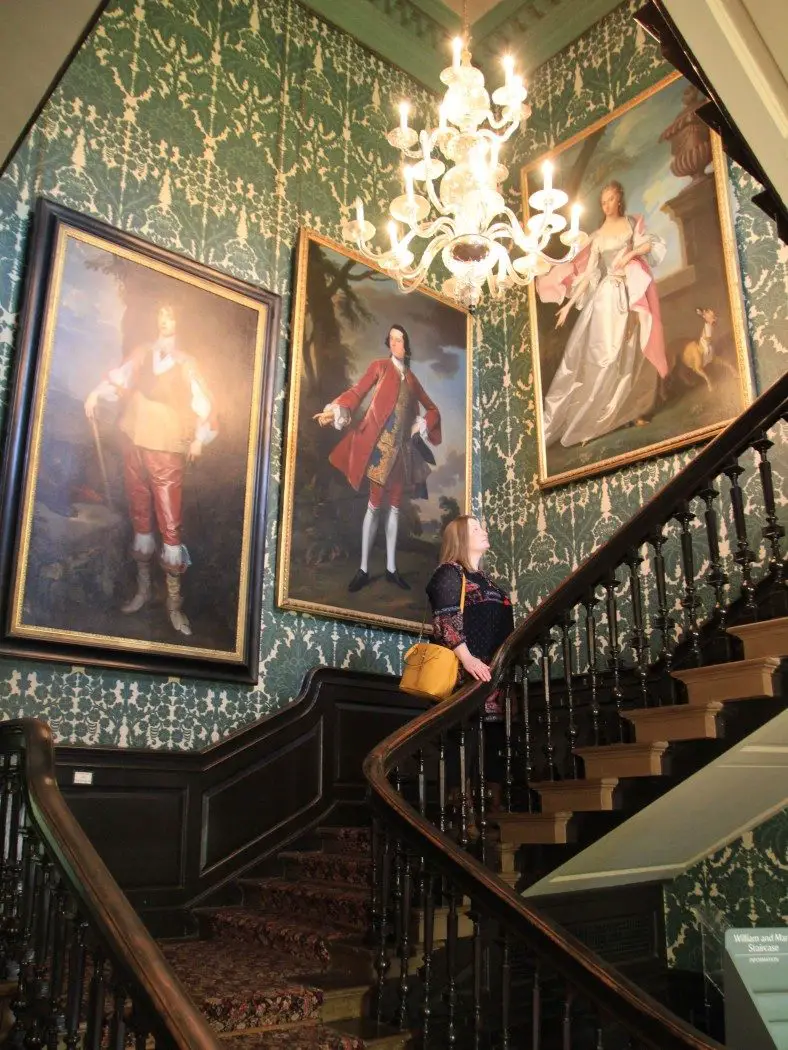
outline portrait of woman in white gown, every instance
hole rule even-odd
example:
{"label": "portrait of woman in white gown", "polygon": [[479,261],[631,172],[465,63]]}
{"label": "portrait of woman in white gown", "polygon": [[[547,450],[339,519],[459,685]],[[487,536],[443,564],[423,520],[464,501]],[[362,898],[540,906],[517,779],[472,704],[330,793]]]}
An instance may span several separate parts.
{"label": "portrait of woman in white gown", "polygon": [[647,232],[642,217],[626,214],[624,187],[612,180],[601,189],[600,201],[605,220],[591,236],[589,244],[573,263],[555,267],[551,273],[537,280],[537,293],[542,302],[559,304],[555,327],[564,327],[573,308],[579,311],[568,338],[561,359],[544,398],[542,420],[545,446],[558,443],[566,447],[585,443],[626,425],[644,425],[654,411],[660,380],[668,371],[664,336],[653,272],[665,256],[665,241]]}

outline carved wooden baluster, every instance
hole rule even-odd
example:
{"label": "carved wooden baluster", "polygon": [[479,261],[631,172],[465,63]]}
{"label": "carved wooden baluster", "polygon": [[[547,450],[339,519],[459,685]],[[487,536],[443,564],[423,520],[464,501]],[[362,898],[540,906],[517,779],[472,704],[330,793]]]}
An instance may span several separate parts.
{"label": "carved wooden baluster", "polygon": [[[403,867],[403,842],[399,837],[394,840],[393,857],[393,906],[394,928],[394,940],[397,945],[401,944],[402,934],[401,920],[402,916],[402,889]],[[394,787],[398,794],[402,795],[402,776],[398,767],[394,772]]]}
{"label": "carved wooden baluster", "polygon": [[632,609],[633,626],[632,633],[632,646],[635,657],[642,706],[646,707],[649,703],[648,683],[649,663],[649,648],[646,640],[645,623],[640,567],[643,561],[638,549],[633,548],[627,554],[626,562],[629,570],[630,597]]}
{"label": "carved wooden baluster", "polygon": [[126,994],[123,986],[119,983],[114,982],[112,998],[112,1012],[110,1022],[110,1030],[108,1046],[108,1050],[124,1050],[126,1039],[126,1029],[125,1012]]}
{"label": "carved wooden baluster", "polygon": [[583,602],[585,613],[585,630],[589,680],[591,689],[591,697],[590,706],[592,726],[592,746],[600,746],[600,711],[598,689],[598,676],[596,630],[596,622],[594,610],[598,603],[593,587],[587,594]]}
{"label": "carved wooden baluster", "polygon": [[376,1010],[376,1019],[379,1024],[382,1020],[382,1012],[386,978],[390,966],[387,949],[388,921],[391,875],[391,835],[384,827],[382,834],[381,856],[379,870],[379,900],[377,910],[378,921],[377,940],[377,954],[375,960],[375,967],[377,979]]}
{"label": "carved wooden baluster", "polygon": [[568,741],[568,775],[572,780],[578,776],[578,760],[574,750],[577,742],[577,727],[575,719],[575,708],[573,678],[573,662],[571,638],[570,631],[575,622],[568,610],[561,618],[560,624],[562,651],[566,689],[566,697],[568,721],[567,731]]}
{"label": "carved wooden baluster", "polygon": [[447,829],[446,810],[446,736],[445,732],[441,732],[439,739],[438,752],[438,785],[439,807],[439,827],[440,831],[445,833]]}
{"label": "carved wooden baluster", "polygon": [[399,991],[399,1026],[401,1031],[406,1030],[408,1023],[408,1011],[410,952],[411,910],[412,900],[412,862],[411,853],[406,844],[404,851],[404,856],[402,872],[402,888],[399,951],[400,968]]}
{"label": "carved wooden baluster", "polygon": [[747,533],[743,493],[738,479],[745,469],[734,459],[724,466],[724,471],[730,482],[730,495],[736,535],[736,550],[733,556],[741,571],[741,589],[745,602],[745,608],[749,617],[754,620],[758,615],[755,599],[755,588],[752,576],[752,566],[755,561],[755,556],[750,548]]}
{"label": "carved wooden baluster", "polygon": [[102,1042],[106,983],[104,968],[105,960],[102,949],[98,948],[91,951],[91,960],[93,969],[89,985],[88,1006],[84,1044],[85,1050],[100,1050]]}
{"label": "carved wooden baluster", "polygon": [[457,1020],[458,993],[457,988],[457,950],[458,926],[457,893],[452,885],[448,893],[448,905],[446,946],[447,985],[446,989],[447,1023],[446,1039],[448,1047],[456,1047],[458,1039]]}
{"label": "carved wooden baluster", "polygon": [[[382,841],[382,829],[378,817],[373,817],[371,828],[371,836],[370,840],[371,850],[370,895],[370,923],[367,934],[367,943],[374,948],[377,944],[377,934],[379,923],[378,909],[379,901],[379,870],[380,852]],[[367,794],[368,805],[370,801],[370,792],[368,789]]]}
{"label": "carved wooden baluster", "polygon": [[611,695],[614,702],[616,714],[616,724],[613,732],[614,742],[624,742],[625,731],[621,715],[623,700],[623,692],[621,686],[621,654],[618,629],[618,617],[616,591],[620,585],[614,571],[610,571],[605,579],[604,584],[606,595],[606,607],[608,623],[609,645],[609,666],[612,673],[612,684]]}
{"label": "carved wooden baluster", "polygon": [[81,1007],[84,991],[85,958],[86,954],[85,943],[87,924],[76,917],[71,927],[66,998],[65,1023],[65,1050],[76,1050],[80,1039],[79,1031],[81,1018]]}
{"label": "carved wooden baluster", "polygon": [[9,1040],[11,1046],[15,1046],[23,1040],[34,1040],[38,1038],[37,1024],[34,1018],[32,1030],[25,1029],[28,1009],[33,1006],[35,994],[34,972],[35,964],[34,939],[35,925],[34,921],[41,892],[40,849],[31,829],[27,824],[24,812],[20,811],[20,831],[22,840],[21,891],[16,949],[19,966],[16,993],[11,1005],[15,1020]]}
{"label": "carved wooden baluster", "polygon": [[460,725],[459,734],[459,756],[460,778],[459,792],[460,812],[459,844],[462,849],[467,850],[469,842],[468,807],[470,799],[467,793],[466,734],[466,728],[464,722]]}
{"label": "carved wooden baluster", "polygon": [[504,770],[503,803],[506,812],[511,814],[513,803],[513,761],[514,753],[512,743],[512,698],[513,684],[508,679],[504,689]]}
{"label": "carved wooden baluster", "polygon": [[67,904],[67,892],[63,884],[59,883],[55,886],[52,901],[52,926],[49,995],[49,1014],[47,1024],[47,1050],[57,1050],[59,1038],[58,1028],[63,1011],[65,985],[68,927]]}
{"label": "carved wooden baluster", "polygon": [[769,571],[775,583],[780,584],[784,582],[785,571],[784,558],[780,542],[785,535],[785,529],[780,523],[777,515],[772,468],[767,454],[774,444],[765,431],[761,431],[753,445],[759,455],[759,472],[765,508],[766,525],[762,529],[762,534],[770,547]]}
{"label": "carved wooden baluster", "polygon": [[473,932],[472,937],[473,998],[473,1050],[481,1050],[483,1030],[482,995],[482,927],[480,911],[474,907],[472,911]]}
{"label": "carved wooden baluster", "polygon": [[694,560],[690,523],[696,518],[687,502],[683,501],[678,507],[674,515],[680,526],[682,572],[684,579],[684,594],[681,600],[681,604],[684,611],[684,638],[689,642],[693,658],[697,666],[701,666],[702,658],[699,640],[699,633],[697,616],[699,601],[696,590]]}
{"label": "carved wooden baluster", "polygon": [[[669,684],[671,702],[676,703],[676,682],[670,673],[673,663],[673,633],[674,620],[669,614],[667,591],[667,576],[663,549],[666,542],[666,538],[661,527],[648,538],[654,552],[654,572],[657,594],[657,612],[654,618],[654,626],[660,633],[661,645],[656,659],[664,664],[665,672],[665,679]],[[662,703],[662,695],[658,693],[658,704]]]}
{"label": "carved wooden baluster", "polygon": [[477,763],[477,793],[478,819],[477,824],[479,837],[478,841],[479,857],[483,865],[487,863],[487,840],[488,828],[486,800],[487,785],[486,781],[485,736],[484,707],[483,706],[478,716],[476,729],[477,733],[478,754]]}
{"label": "carved wooden baluster", "polygon": [[34,999],[36,1003],[36,1025],[40,1026],[45,1019],[41,1016],[48,990],[50,937],[52,922],[54,918],[54,897],[52,884],[54,876],[53,866],[48,857],[42,851],[41,862],[40,892],[34,918],[33,957],[34,962],[33,977]]}
{"label": "carved wooden baluster", "polygon": [[434,880],[431,872],[423,860],[422,867],[421,898],[421,912],[423,925],[422,936],[423,961],[421,977],[422,981],[421,1029],[423,1050],[429,1049],[432,1010],[432,977],[434,942]]}
{"label": "carved wooden baluster", "polygon": [[728,583],[728,577],[724,570],[720,553],[718,517],[714,501],[720,494],[708,480],[706,484],[699,492],[699,496],[705,503],[704,517],[709,555],[709,568],[705,576],[707,584],[712,588],[714,595],[714,606],[710,619],[715,625],[717,634],[724,644],[726,657],[730,657],[730,637],[727,633],[727,607],[725,599],[725,590]]}
{"label": "carved wooden baluster", "polygon": [[540,639],[538,644],[541,651],[541,663],[543,680],[545,720],[545,741],[543,747],[546,759],[547,769],[546,778],[551,781],[556,779],[555,750],[553,735],[553,714],[551,669],[553,640],[549,632]]}
{"label": "carved wooden baluster", "polygon": [[502,993],[501,1006],[501,1050],[511,1050],[510,1037],[511,989],[511,946],[508,932],[504,932],[502,947],[501,982]]}
{"label": "carved wooden baluster", "polygon": [[531,1046],[530,1050],[541,1050],[541,981],[540,968],[537,961],[534,970],[532,992],[532,1033]]}
{"label": "carved wooden baluster", "polygon": [[2,933],[0,941],[0,959],[3,973],[8,973],[10,964],[17,961],[15,957],[20,935],[21,875],[22,842],[19,827],[21,797],[17,755],[6,755],[4,761],[2,811],[3,858],[2,877],[0,884],[0,913],[2,917]]}
{"label": "carved wooden baluster", "polygon": [[572,1037],[571,1033],[572,1025],[572,1010],[574,995],[572,989],[567,987],[565,994],[562,1021],[562,1050],[573,1050],[572,1045]]}
{"label": "carved wooden baluster", "polygon": [[530,785],[533,779],[533,767],[530,714],[530,702],[528,672],[530,660],[525,658],[520,669],[519,692],[520,714],[520,730],[518,751],[521,757],[520,764],[526,792],[525,804],[527,812],[533,812],[534,799]]}

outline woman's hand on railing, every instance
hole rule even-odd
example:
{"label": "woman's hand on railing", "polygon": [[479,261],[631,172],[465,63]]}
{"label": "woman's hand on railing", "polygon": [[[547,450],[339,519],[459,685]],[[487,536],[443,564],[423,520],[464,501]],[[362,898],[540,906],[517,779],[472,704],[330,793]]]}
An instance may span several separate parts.
{"label": "woman's hand on railing", "polygon": [[467,644],[463,643],[454,649],[454,652],[457,656],[466,672],[475,680],[486,682],[491,680],[491,671],[489,666],[481,660],[473,656],[468,649]]}

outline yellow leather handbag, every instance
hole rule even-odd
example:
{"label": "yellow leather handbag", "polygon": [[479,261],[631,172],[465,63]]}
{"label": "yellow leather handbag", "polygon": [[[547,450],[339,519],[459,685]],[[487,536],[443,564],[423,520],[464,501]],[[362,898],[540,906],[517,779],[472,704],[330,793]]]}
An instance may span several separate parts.
{"label": "yellow leather handbag", "polygon": [[[406,652],[403,659],[403,672],[398,689],[407,693],[421,695],[426,694],[437,700],[446,698],[453,692],[459,675],[460,661],[452,650],[442,645],[419,641]],[[461,614],[464,610],[465,592],[465,575],[463,571],[460,607]]]}

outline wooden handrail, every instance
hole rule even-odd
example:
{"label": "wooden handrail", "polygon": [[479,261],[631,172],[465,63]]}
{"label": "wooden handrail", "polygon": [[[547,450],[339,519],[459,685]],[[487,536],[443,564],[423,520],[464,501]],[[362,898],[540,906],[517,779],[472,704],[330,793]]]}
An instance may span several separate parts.
{"label": "wooden handrail", "polygon": [[[440,874],[449,877],[475,904],[505,924],[506,929],[524,941],[604,1013],[620,1022],[634,1037],[655,1050],[710,1050],[720,1045],[683,1022],[590,951],[582,943],[523,900],[489,870],[418,813],[388,781],[393,770],[437,738],[439,734],[479,710],[489,687],[474,681],[384,740],[367,757],[363,770],[370,786],[373,807],[383,820]],[[533,611],[502,646],[492,664],[492,686],[497,685],[517,658],[552,627],[563,613],[578,604],[656,530],[747,447],[755,435],[774,425],[785,414],[788,397],[788,373],[770,388],[708,446]]]}
{"label": "wooden handrail", "polygon": [[136,986],[142,990],[151,1013],[147,1020],[157,1035],[165,1035],[172,1046],[189,1050],[220,1050],[222,1044],[191,1000],[154,941],[109,872],[64,801],[56,782],[53,741],[49,727],[38,719],[24,718],[3,723],[2,735],[6,740],[16,737],[24,754],[24,783],[31,815],[39,835],[57,862],[87,920]]}

